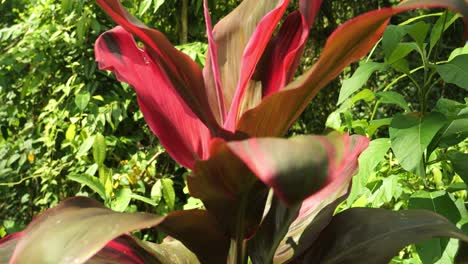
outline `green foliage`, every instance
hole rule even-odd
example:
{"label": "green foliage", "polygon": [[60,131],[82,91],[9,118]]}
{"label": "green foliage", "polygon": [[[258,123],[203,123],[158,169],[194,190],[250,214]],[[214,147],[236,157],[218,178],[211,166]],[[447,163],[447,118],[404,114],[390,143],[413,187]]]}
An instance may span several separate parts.
{"label": "green foliage", "polygon": [[[153,210],[150,206],[157,206],[157,211],[164,214],[175,208],[181,208],[188,198],[182,191],[185,184],[181,177],[172,184],[159,185],[159,191],[165,191],[164,200],[151,198],[152,194],[157,193],[159,178],[166,182],[175,175],[184,172],[163,154],[157,141],[146,127],[132,89],[126,85],[116,84],[113,78],[102,72],[98,71],[94,59],[93,44],[99,34],[111,25],[94,1],[41,0],[37,1],[7,1],[0,6],[1,17],[0,44],[0,227],[9,233],[19,230],[40,212],[71,196],[82,195],[102,199],[108,206],[120,211]],[[206,46],[200,43],[181,45],[182,50],[186,51],[203,65]],[[162,1],[154,1],[153,6],[146,7],[145,20],[159,21],[151,15]]]}
{"label": "green foliage", "polygon": [[[146,211],[166,216],[176,209],[191,209],[204,207],[201,201],[187,195],[186,170],[173,163],[145,125],[131,88],[124,84],[117,84],[112,76],[96,70],[92,46],[98,34],[112,26],[93,1],[52,0],[8,1],[0,1],[0,132],[0,237],[21,229],[42,211],[71,196],[87,196],[103,201],[104,205],[118,212]],[[345,207],[379,207],[393,209],[427,209],[445,216],[451,223],[460,225],[468,221],[464,204],[467,198],[468,102],[466,98],[468,44],[452,51],[453,44],[440,43],[445,31],[459,30],[458,15],[448,12],[432,15],[424,15],[387,28],[381,43],[367,59],[349,69],[350,76],[343,81],[340,94],[333,90],[318,96],[322,103],[313,102],[290,133],[306,133],[321,131],[324,119],[334,106],[331,102],[338,98],[339,108],[328,117],[327,127],[375,138],[359,159],[360,171],[353,179],[353,187]],[[128,0],[123,3],[147,24],[159,29],[174,43],[182,42],[181,29],[184,20],[179,7],[180,0]],[[337,25],[358,13],[393,1],[375,1],[354,7],[340,1],[325,1],[322,14],[318,20],[300,72],[310,65],[326,35]],[[453,263],[458,247],[456,240],[434,239],[405,249],[393,263]],[[175,46],[203,66],[207,49],[200,0],[191,0],[187,18],[191,25],[186,37],[190,42]],[[273,235],[286,233],[283,225],[277,231],[271,222],[265,222],[258,258],[272,259],[282,238]],[[241,1],[209,1],[215,22]],[[285,222],[291,223],[297,211],[285,211],[284,205],[278,203],[265,219],[283,217]],[[163,236],[152,231],[135,233],[142,239],[160,240]],[[360,218],[369,219],[368,213],[354,216],[360,224]],[[393,224],[384,217],[379,228]],[[274,244],[261,253],[262,243]],[[397,212],[392,219],[404,220]],[[369,248],[376,245],[366,240]],[[342,227],[339,217],[335,225]],[[438,230],[429,224],[428,230]],[[452,100],[446,99],[441,96],[447,94]]]}
{"label": "green foliage", "polygon": [[[374,138],[359,159],[360,171],[353,180],[353,187],[346,205],[353,207],[365,206],[391,208],[397,210],[408,208],[413,209],[427,209],[443,215],[453,223],[461,223],[466,216],[466,210],[463,204],[466,200],[466,173],[467,129],[466,114],[468,104],[461,102],[466,95],[464,92],[468,67],[466,63],[466,46],[454,50],[441,41],[445,31],[453,30],[453,25],[457,25],[458,16],[449,12],[424,15],[405,21],[398,25],[388,26],[381,40],[381,45],[377,45],[367,59],[363,61],[349,78],[343,81],[338,102],[339,107],[328,119],[326,126],[345,131],[351,131]],[[447,239],[435,239],[418,244],[403,251],[393,262],[398,263],[404,259],[413,263],[453,263],[458,247],[456,243]],[[453,98],[438,98],[445,92]],[[357,110],[355,114],[348,113],[351,108]],[[448,59],[438,59],[443,56]]]}

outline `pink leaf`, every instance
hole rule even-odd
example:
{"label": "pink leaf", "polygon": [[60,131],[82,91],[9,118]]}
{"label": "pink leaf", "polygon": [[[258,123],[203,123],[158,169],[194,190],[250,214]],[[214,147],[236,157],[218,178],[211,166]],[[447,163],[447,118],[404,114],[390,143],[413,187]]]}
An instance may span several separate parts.
{"label": "pink leaf", "polygon": [[150,128],[159,138],[162,144],[176,161],[189,168],[193,168],[195,160],[207,158],[207,144],[211,137],[210,131],[191,109],[173,86],[166,73],[159,64],[153,61],[146,51],[140,49],[135,42],[131,34],[121,27],[117,27],[100,36],[96,43],[95,50],[96,58],[101,69],[107,69],[113,71],[119,80],[126,82],[133,86],[137,92],[139,105]]}

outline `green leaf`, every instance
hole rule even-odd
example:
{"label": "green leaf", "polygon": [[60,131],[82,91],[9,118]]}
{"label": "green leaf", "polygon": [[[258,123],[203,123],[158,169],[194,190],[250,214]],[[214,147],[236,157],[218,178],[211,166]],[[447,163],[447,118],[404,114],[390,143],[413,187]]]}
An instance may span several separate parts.
{"label": "green leaf", "polygon": [[358,101],[363,100],[367,102],[370,102],[374,100],[375,98],[375,94],[369,89],[363,89],[351,98],[350,106],[351,104],[351,106],[355,104]]}
{"label": "green leaf", "polygon": [[127,188],[122,188],[124,189],[118,189],[118,190],[114,192],[115,196],[115,199],[111,202],[111,206],[112,210],[119,212],[124,212],[127,208],[130,202],[132,193],[131,189]]}
{"label": "green leaf", "polygon": [[468,241],[468,237],[447,219],[430,211],[423,210],[392,211],[383,209],[367,208],[351,208],[335,216],[330,223],[320,235],[314,244],[303,258],[302,263],[322,263],[326,264],[343,263],[389,263],[392,257],[396,255],[404,246],[426,240],[435,237],[452,237]]}
{"label": "green leaf", "polygon": [[433,112],[435,113],[430,113],[423,117],[418,113],[404,114],[406,115],[399,114],[394,117],[389,130],[391,142],[391,146],[394,153],[399,162],[404,169],[419,175],[425,175],[424,167],[422,165],[424,152],[429,145],[436,134],[446,123],[446,119],[441,113]]}
{"label": "green leaf", "polygon": [[438,112],[443,114],[449,119],[455,119],[462,109],[466,107],[466,105],[456,101],[445,98],[440,98],[437,102],[435,107],[433,108],[434,112]]}
{"label": "green leaf", "polygon": [[368,62],[359,66],[350,78],[343,81],[337,105],[341,104],[355,92],[361,88],[368,80],[371,75],[376,71],[385,69],[386,65],[381,63],[373,62]]}
{"label": "green leaf", "polygon": [[460,16],[457,14],[450,12],[446,11],[448,12],[444,12],[442,16],[440,16],[434,25],[431,31],[430,39],[430,43],[429,54],[430,54],[442,35],[442,33],[446,31]]}
{"label": "green leaf", "polygon": [[423,45],[429,31],[429,24],[428,24],[423,21],[419,21],[419,22],[406,26],[406,30],[408,33],[413,39],[417,44],[419,47],[423,47]]}
{"label": "green leaf", "polygon": [[449,153],[448,157],[452,164],[454,170],[463,180],[467,185],[468,183],[468,153],[454,152],[449,152]]}
{"label": "green leaf", "polygon": [[451,53],[448,59],[448,61],[450,61],[454,59],[456,57],[460,55],[464,55],[468,54],[468,44],[465,44],[465,46],[460,48],[454,49]]}
{"label": "green leaf", "polygon": [[393,51],[391,55],[387,58],[386,63],[390,65],[406,57],[411,51],[416,50],[417,50],[418,47],[417,47],[416,43],[412,42],[410,43],[398,43],[396,47]]}
{"label": "green leaf", "polygon": [[370,176],[374,171],[377,166],[384,158],[390,147],[390,138],[379,138],[381,139],[376,139],[370,142],[368,147],[362,152],[358,159],[359,169],[358,173],[353,178],[353,182],[351,192],[347,201],[350,206],[355,200],[362,192],[362,190],[366,185]]}
{"label": "green leaf", "polygon": [[400,107],[409,112],[410,110],[409,106],[404,97],[404,96],[399,93],[392,91],[386,91],[384,92],[379,92],[376,94],[379,99],[380,102],[384,104],[394,104]]}
{"label": "green leaf", "polygon": [[75,103],[78,108],[82,111],[85,109],[89,102],[91,97],[89,92],[84,92],[77,94],[75,97]]}
{"label": "green leaf", "polygon": [[144,0],[140,2],[140,5],[139,16],[142,16],[151,6],[153,0]]}
{"label": "green leaf", "polygon": [[391,55],[404,36],[407,34],[405,26],[388,25],[382,37],[382,46],[384,53],[386,59],[389,60],[388,59]]}
{"label": "green leaf", "polygon": [[165,178],[161,179],[163,197],[165,201],[169,208],[169,210],[173,210],[175,205],[175,193],[172,180],[168,178]]}
{"label": "green leaf", "polygon": [[76,155],[77,158],[79,158],[88,153],[88,152],[93,146],[95,138],[94,136],[90,136],[83,142],[78,151]]}
{"label": "green leaf", "polygon": [[97,165],[102,166],[105,160],[106,156],[106,147],[107,147],[105,138],[102,134],[98,133],[95,136],[94,142],[93,145],[93,156],[96,164],[99,164]]}
{"label": "green leaf", "polygon": [[397,200],[401,195],[402,193],[402,189],[398,182],[399,178],[398,175],[391,175],[391,176],[384,178],[381,185],[380,186],[372,195],[370,199],[372,202],[372,207],[381,207],[385,204],[390,203],[393,199]]}
{"label": "green leaf", "polygon": [[162,198],[162,182],[160,179],[156,180],[156,181],[152,187],[151,192],[151,199],[158,205]]}
{"label": "green leaf", "polygon": [[455,145],[465,140],[468,136],[468,108],[463,108],[458,114],[452,122],[451,122],[445,127],[441,131],[440,139],[438,145],[442,147],[447,147]]}
{"label": "green leaf", "polygon": [[[409,204],[409,209],[424,209],[432,211],[446,218],[455,224],[462,218],[455,204],[448,194],[444,191],[430,192],[420,191],[415,193],[410,197]],[[449,240],[445,238],[438,238],[429,240],[416,244],[416,248],[420,258],[424,264],[429,263],[433,263],[441,258],[448,244]]]}
{"label": "green leaf", "polygon": [[391,124],[392,120],[392,118],[385,118],[383,119],[378,119],[372,120],[369,122],[369,126],[367,128],[366,132],[370,138],[371,137],[372,137],[377,130],[378,129],[383,126],[388,126]]}
{"label": "green leaf", "polygon": [[108,199],[107,198],[105,190],[105,188],[98,178],[91,175],[85,174],[71,174],[67,177],[71,180],[75,181],[84,185],[88,187],[95,192],[104,200]]}
{"label": "green leaf", "polygon": [[70,125],[67,129],[65,136],[66,140],[71,141],[73,141],[75,137],[76,133],[76,125],[74,124],[70,124]]}
{"label": "green leaf", "polygon": [[455,57],[450,61],[444,64],[435,65],[437,71],[445,82],[454,84],[468,91],[468,54],[464,54]]}
{"label": "green leaf", "polygon": [[130,196],[130,198],[141,201],[153,206],[157,206],[159,204],[153,200],[143,196],[133,193]]}
{"label": "green leaf", "polygon": [[[76,197],[63,202],[56,207],[45,212],[38,218],[31,222],[18,242],[13,256],[10,261],[13,263],[29,263],[32,259],[37,263],[83,263],[93,256],[111,240],[131,231],[159,224],[165,219],[162,217],[144,213],[118,213],[104,207],[99,203],[91,199],[83,197]],[[156,258],[153,258],[154,263],[158,262]]]}

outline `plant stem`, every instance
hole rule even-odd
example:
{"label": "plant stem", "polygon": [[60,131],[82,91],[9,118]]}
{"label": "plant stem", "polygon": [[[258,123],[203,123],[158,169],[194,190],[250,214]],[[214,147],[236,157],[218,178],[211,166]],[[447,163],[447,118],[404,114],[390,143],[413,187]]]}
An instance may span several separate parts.
{"label": "plant stem", "polygon": [[245,218],[247,203],[247,194],[243,194],[241,198],[240,205],[237,214],[236,228],[235,233],[236,231],[234,244],[231,245],[231,254],[230,259],[231,259],[230,263],[235,264],[245,264],[247,263],[246,240],[244,239],[245,235],[244,233],[245,225]]}

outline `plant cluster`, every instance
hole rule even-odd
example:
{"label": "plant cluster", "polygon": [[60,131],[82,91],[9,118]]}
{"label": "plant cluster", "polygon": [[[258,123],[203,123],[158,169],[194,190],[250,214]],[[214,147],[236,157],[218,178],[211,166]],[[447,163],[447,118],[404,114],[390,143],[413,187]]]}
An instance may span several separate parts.
{"label": "plant cluster", "polygon": [[[432,61],[431,57],[443,32],[459,17],[453,13],[444,12],[432,28],[418,18],[398,26],[386,26],[393,15],[420,7],[446,7],[463,16],[467,27],[468,7],[464,1],[408,0],[393,8],[384,8],[361,15],[343,24],[332,33],[312,67],[294,79],[311,28],[323,1],[300,0],[298,7],[283,19],[290,1],[264,1],[246,0],[213,27],[207,0],[203,4],[208,42],[206,59],[196,54],[189,56],[180,50],[191,50],[191,44],[176,49],[161,32],[147,27],[128,12],[118,0],[97,0],[98,4],[119,26],[104,33],[97,39],[94,51],[99,67],[113,72],[119,81],[125,82],[135,89],[138,103],[146,123],[170,156],[189,171],[183,178],[193,199],[194,207],[175,211],[174,181],[145,166],[141,172],[125,161],[121,168],[133,167],[134,175],[128,173],[121,179],[106,164],[109,139],[100,132],[108,121],[115,132],[118,123],[111,112],[102,119],[82,114],[91,100],[91,93],[77,86],[74,103],[81,112],[77,124],[96,122],[95,130],[85,133],[82,145],[75,146],[78,159],[91,151],[92,164],[85,172],[67,173],[71,179],[87,186],[103,199],[104,205],[88,197],[71,198],[48,210],[31,222],[26,229],[0,240],[0,262],[21,263],[34,259],[46,263],[109,263],[287,263],[387,263],[406,245],[436,237],[452,237],[468,242],[468,236],[455,226],[465,213],[446,187],[437,192],[418,192],[411,195],[404,207],[414,209],[395,211],[373,208],[347,208],[342,202],[350,192],[349,205],[367,205],[365,198],[374,195],[373,200],[388,203],[399,194],[397,189],[388,194],[388,186],[397,186],[400,178],[372,173],[392,148],[386,173],[395,173],[395,167],[429,186],[429,174],[441,187],[443,179],[436,180],[434,166],[447,162],[454,173],[451,184],[461,183],[466,176],[463,161],[466,155],[460,151],[466,135],[466,104],[441,98],[433,107],[428,103],[429,94],[439,82],[452,83],[466,90],[466,48],[456,49],[445,61]],[[366,60],[343,85],[338,103],[341,107],[329,117],[327,125],[337,130],[326,135],[299,135],[289,138],[283,138],[312,98],[349,65],[369,52],[382,35],[383,63]],[[357,119],[348,112],[360,99],[373,104],[375,110],[382,104],[395,104],[407,112],[376,120],[376,110],[366,119]],[[383,87],[383,91],[366,89],[351,97],[353,93],[361,89],[373,72],[389,68],[402,75]],[[158,244],[140,240],[128,232],[152,226],[170,236]],[[159,214],[133,213],[127,209],[131,198],[161,208],[159,202],[163,197],[164,205]],[[403,78],[409,79],[418,100],[409,104],[401,94],[388,90]],[[143,179],[154,181],[150,199],[125,186]],[[422,243],[417,250],[422,260],[429,263],[438,257]],[[67,128],[62,147],[73,147],[76,126]],[[389,125],[388,139],[381,137],[369,142],[369,138]],[[420,55],[422,66],[414,68],[409,59],[414,52]],[[448,243],[448,239],[430,240],[443,251]],[[149,163],[159,159],[163,149],[157,149]],[[372,188],[382,188],[382,192],[371,192]],[[361,169],[353,179],[358,163]]]}

